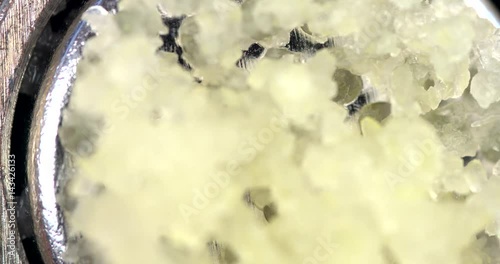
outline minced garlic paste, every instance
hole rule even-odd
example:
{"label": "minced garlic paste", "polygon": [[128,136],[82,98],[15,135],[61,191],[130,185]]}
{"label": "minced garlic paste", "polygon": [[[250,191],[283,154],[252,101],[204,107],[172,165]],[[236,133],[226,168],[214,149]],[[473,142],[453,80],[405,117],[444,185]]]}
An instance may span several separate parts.
{"label": "minced garlic paste", "polygon": [[89,256],[97,263],[128,264],[184,263],[293,264],[343,263],[400,264],[461,264],[500,263],[498,244],[500,212],[500,32],[459,0],[239,0],[121,0],[117,15],[86,15],[98,35],[87,43],[71,99],[64,113],[60,134],[64,148],[71,154],[75,170],[62,198],[69,235],[83,238],[68,250],[68,261]]}

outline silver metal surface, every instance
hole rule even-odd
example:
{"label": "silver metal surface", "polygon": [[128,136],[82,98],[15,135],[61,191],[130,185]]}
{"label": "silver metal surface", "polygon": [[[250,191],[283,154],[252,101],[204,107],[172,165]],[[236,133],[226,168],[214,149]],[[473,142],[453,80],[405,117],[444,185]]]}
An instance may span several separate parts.
{"label": "silver metal surface", "polygon": [[[58,183],[64,175],[63,171],[64,161],[64,154],[58,143],[58,130],[61,118],[62,110],[66,103],[76,76],[77,64],[81,58],[82,48],[92,31],[87,23],[78,19],[70,28],[68,34],[55,54],[45,80],[39,92],[34,112],[30,134],[29,151],[27,160],[28,179],[30,190],[30,200],[33,217],[37,219],[34,226],[37,243],[43,259],[46,264],[59,264],[64,263],[63,259],[67,240],[64,225],[63,213],[57,203]],[[108,1],[96,1],[87,12],[100,12],[104,14],[108,12],[102,6],[111,6]]]}
{"label": "silver metal surface", "polygon": [[[20,85],[20,81],[35,43],[57,5],[62,0],[1,0],[0,5],[0,162],[1,166],[0,175],[1,180],[0,185],[0,232],[0,263],[27,263],[26,257],[22,248],[19,237],[19,233],[16,225],[9,225],[8,205],[9,199],[6,192],[6,184],[8,184],[8,158],[10,151],[10,139],[14,110]],[[9,246],[11,241],[15,241],[15,251]],[[17,170],[22,170],[22,164],[17,164]],[[13,240],[8,237],[12,235],[16,238]]]}
{"label": "silver metal surface", "polygon": [[49,77],[45,83],[43,83],[33,115],[33,122],[31,127],[28,160],[29,195],[32,208],[32,215],[37,221],[34,226],[38,246],[45,263],[63,263],[62,255],[65,250],[65,239],[62,216],[57,206],[56,197],[56,177],[61,157],[58,157],[56,141],[61,112],[66,100],[74,78],[77,63],[80,57],[79,47],[85,40],[88,27],[83,23],[78,23],[76,27],[71,29],[77,32],[70,40],[68,46],[63,48],[63,54],[57,53],[51,66],[48,71]]}

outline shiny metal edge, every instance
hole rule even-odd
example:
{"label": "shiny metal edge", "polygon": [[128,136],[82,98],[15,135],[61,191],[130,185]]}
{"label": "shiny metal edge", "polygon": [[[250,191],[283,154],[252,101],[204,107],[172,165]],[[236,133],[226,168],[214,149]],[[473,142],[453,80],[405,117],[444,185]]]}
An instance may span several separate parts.
{"label": "shiny metal edge", "polygon": [[[70,88],[73,81],[74,69],[79,59],[79,52],[75,47],[85,40],[85,34],[80,34],[88,30],[84,23],[79,22],[76,28],[71,26],[70,30],[78,32],[76,36],[70,40],[70,46],[64,49],[65,54],[54,57],[58,61],[63,58],[60,66],[52,64],[48,71],[51,76],[48,83],[44,83],[38,96],[30,131],[30,138],[28,156],[28,180],[32,217],[37,220],[34,224],[35,233],[38,246],[45,263],[63,263],[61,256],[65,249],[65,240],[62,217],[56,202],[56,183],[54,177],[57,173],[57,163],[60,158],[56,156],[57,142],[57,130],[61,116],[61,110],[64,106]],[[56,79],[57,83],[49,83]]]}
{"label": "shiny metal edge", "polygon": [[[0,4],[0,168],[0,212],[0,259],[1,263],[17,264],[22,263],[28,263],[21,242],[18,229],[9,224],[7,183],[8,185],[8,158],[10,151],[10,141],[14,111],[18,96],[21,80],[26,68],[31,53],[43,29],[48,22],[50,16],[62,0],[3,0]],[[15,250],[6,246],[15,240]],[[17,164],[17,170],[25,169]],[[8,238],[13,234],[15,239]]]}
{"label": "shiny metal edge", "polygon": [[[59,176],[63,165],[63,153],[58,142],[58,130],[62,115],[62,111],[68,100],[76,75],[77,65],[82,56],[82,49],[85,43],[91,35],[92,31],[88,23],[82,21],[80,16],[69,28],[68,33],[55,53],[38,95],[33,114],[28,149],[27,165],[29,193],[32,216],[34,220],[34,229],[38,247],[45,264],[60,264],[65,263],[64,256],[67,241],[63,213],[57,202]],[[88,4],[82,11],[99,9],[105,10],[102,6],[109,7],[109,1],[103,0],[97,0]]]}
{"label": "shiny metal edge", "polygon": [[464,0],[465,4],[475,9],[478,14],[479,17],[489,20],[496,28],[500,28],[500,14],[499,10],[496,9],[494,4],[489,0]]}

